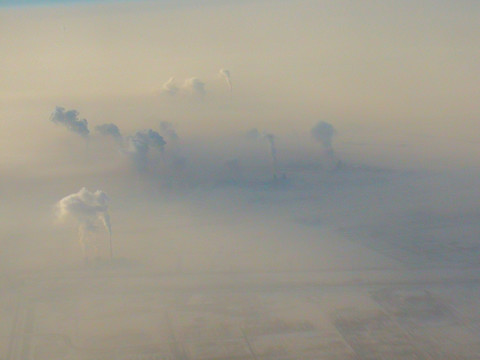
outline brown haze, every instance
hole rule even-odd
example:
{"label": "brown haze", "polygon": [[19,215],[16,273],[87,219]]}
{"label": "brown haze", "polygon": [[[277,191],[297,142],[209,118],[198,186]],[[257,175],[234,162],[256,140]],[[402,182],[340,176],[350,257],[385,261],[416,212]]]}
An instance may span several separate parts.
{"label": "brown haze", "polygon": [[[343,1],[208,1],[201,5],[191,2],[133,1],[84,4],[0,7],[0,255],[0,359],[102,358],[243,359],[330,358],[334,359],[473,358],[479,355],[478,270],[480,256],[479,127],[479,4],[473,1],[389,1],[370,3]],[[83,189],[104,191],[109,200],[75,198],[62,216],[58,216],[58,201]],[[57,106],[79,112],[71,123],[50,120]],[[333,132],[312,136],[311,130],[321,121],[332,126]],[[95,130],[101,124],[117,125],[121,135]],[[83,119],[88,121],[89,136],[73,126]],[[111,219],[113,256],[110,260],[109,237],[106,215]],[[78,239],[85,239],[89,245],[84,253]],[[159,134],[167,144],[153,142]]]}

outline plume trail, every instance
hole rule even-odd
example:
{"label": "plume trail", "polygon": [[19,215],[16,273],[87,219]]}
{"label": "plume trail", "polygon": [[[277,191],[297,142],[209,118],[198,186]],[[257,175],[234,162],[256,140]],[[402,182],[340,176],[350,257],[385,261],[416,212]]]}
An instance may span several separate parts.
{"label": "plume trail", "polygon": [[231,75],[229,70],[223,68],[219,70],[219,75],[223,77],[226,81],[229,88],[230,94],[231,97],[233,93],[233,89],[231,79]]}

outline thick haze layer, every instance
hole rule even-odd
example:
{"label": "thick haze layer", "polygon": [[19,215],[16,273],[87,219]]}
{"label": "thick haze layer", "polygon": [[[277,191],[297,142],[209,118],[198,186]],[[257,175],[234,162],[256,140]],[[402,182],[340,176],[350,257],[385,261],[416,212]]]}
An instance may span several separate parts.
{"label": "thick haze layer", "polygon": [[[38,160],[31,150],[51,151],[54,142],[60,141],[60,130],[52,132],[44,120],[56,105],[77,109],[93,124],[114,122],[128,133],[162,121],[174,122],[186,137],[211,136],[257,127],[271,131],[291,142],[297,142],[320,119],[333,123],[342,135],[339,151],[363,155],[368,161],[403,166],[476,166],[478,119],[479,54],[477,50],[479,5],[477,1],[391,1],[367,4],[347,1],[312,1],[206,2],[202,7],[185,2],[174,5],[169,2],[136,2],[33,7],[6,7],[0,11],[0,31],[7,36],[1,36],[0,93],[2,126],[1,141],[2,164]],[[173,76],[180,91],[174,97],[164,93],[163,86]],[[229,86],[218,70],[227,68],[235,87],[234,96],[230,99]],[[183,87],[198,91],[204,101],[199,100]],[[20,134],[34,134],[25,141],[18,141]]]}
{"label": "thick haze layer", "polygon": [[[3,229],[3,266],[42,266],[60,257],[47,249],[64,249],[66,264],[79,258],[74,227],[53,227],[53,204],[84,187],[104,190],[112,200],[110,209],[120,254],[146,260],[167,271],[190,259],[193,269],[257,269],[322,267],[288,251],[299,244],[279,240],[297,228],[300,238],[311,239],[312,231],[341,231],[343,235],[370,238],[376,233],[392,239],[389,229],[402,227],[415,212],[423,213],[428,224],[467,213],[475,220],[474,204],[477,199],[479,91],[478,21],[480,5],[473,1],[387,1],[380,4],[345,1],[210,1],[200,5],[189,2],[128,2],[8,7],[0,9],[0,33],[0,60],[0,166],[2,173],[0,183]],[[232,243],[225,246],[229,225],[257,220],[258,229],[270,229],[271,234],[251,233],[254,226],[236,228]],[[278,261],[265,261],[280,242],[285,252]],[[204,224],[217,224],[217,217],[225,219],[225,234]],[[335,132],[317,134],[314,129],[317,124],[328,124]],[[380,214],[396,225],[384,227],[379,219]],[[431,236],[417,227],[412,235]],[[255,128],[258,140],[244,135]],[[301,254],[307,256],[309,247],[303,242]],[[243,253],[235,262],[227,254]],[[383,264],[386,259],[379,257],[373,263]],[[26,228],[24,218],[32,223]]]}
{"label": "thick haze layer", "polygon": [[0,359],[170,359],[174,360],[227,359],[480,359],[480,289],[480,164],[478,135],[480,128],[480,1],[418,0],[353,1],[349,0],[63,1],[0,1]]}

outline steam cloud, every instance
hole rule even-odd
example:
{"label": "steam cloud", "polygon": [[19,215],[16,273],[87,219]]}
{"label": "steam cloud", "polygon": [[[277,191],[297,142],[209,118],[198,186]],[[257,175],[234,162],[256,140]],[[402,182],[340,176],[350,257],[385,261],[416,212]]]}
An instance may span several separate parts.
{"label": "steam cloud", "polygon": [[336,131],[333,126],[329,123],[323,121],[319,121],[311,130],[312,136],[316,141],[321,143],[324,148],[327,155],[330,159],[333,159],[334,155],[332,144],[332,138],[336,135]]}
{"label": "steam cloud", "polygon": [[110,218],[108,211],[108,197],[104,192],[99,190],[92,192],[85,188],[83,188],[76,193],[67,196],[60,200],[56,205],[57,211],[57,218],[61,220],[72,218],[78,222],[79,226],[79,239],[85,257],[87,256],[86,249],[86,243],[89,233],[96,232],[97,228],[96,224],[99,220],[108,232],[110,239],[110,256],[112,256],[111,237],[112,232]]}
{"label": "steam cloud", "polygon": [[56,124],[62,125],[66,127],[70,131],[75,133],[87,139],[89,135],[88,123],[86,119],[79,119],[78,116],[79,114],[77,110],[69,110],[65,111],[65,108],[57,106],[54,111],[51,115],[50,120]]}
{"label": "steam cloud", "polygon": [[226,81],[228,86],[229,86],[230,95],[232,96],[233,91],[231,79],[230,71],[222,68],[219,72],[220,76],[224,77]]}
{"label": "steam cloud", "polygon": [[146,171],[148,163],[148,155],[150,148],[156,148],[161,154],[164,150],[166,143],[162,136],[157,132],[150,129],[148,130],[137,131],[134,135],[127,138],[128,144],[127,151],[134,156],[133,158],[138,170],[141,171]]}

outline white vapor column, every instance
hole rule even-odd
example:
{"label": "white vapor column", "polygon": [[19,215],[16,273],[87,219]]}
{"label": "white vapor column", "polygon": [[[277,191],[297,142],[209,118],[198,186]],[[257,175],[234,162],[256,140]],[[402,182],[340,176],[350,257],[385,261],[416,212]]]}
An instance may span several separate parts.
{"label": "white vapor column", "polygon": [[87,235],[97,231],[97,224],[100,223],[104,226],[109,235],[110,247],[110,258],[113,258],[112,239],[112,231],[109,213],[108,212],[108,197],[104,192],[99,190],[92,192],[85,188],[82,188],[76,193],[71,194],[61,199],[56,205],[56,214],[58,219],[63,221],[70,218],[76,221],[79,227],[79,240],[83,250],[85,258],[87,257],[86,248]]}

